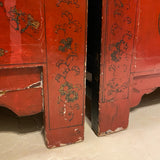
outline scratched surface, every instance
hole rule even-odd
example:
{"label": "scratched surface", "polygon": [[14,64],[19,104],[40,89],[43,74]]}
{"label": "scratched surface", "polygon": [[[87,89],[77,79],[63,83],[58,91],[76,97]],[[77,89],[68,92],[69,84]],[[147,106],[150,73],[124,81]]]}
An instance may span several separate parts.
{"label": "scratched surface", "polygon": [[[84,117],[85,95],[85,73],[86,39],[86,0],[80,1],[70,1],[56,0],[52,1],[50,0],[46,0],[45,6],[46,16],[46,31],[47,53],[47,68],[48,72],[44,75],[48,77],[48,102],[45,115],[49,121],[46,121],[46,140],[49,147],[63,146],[64,145],[77,142],[82,141],[84,136]],[[43,84],[47,87],[46,83]]]}

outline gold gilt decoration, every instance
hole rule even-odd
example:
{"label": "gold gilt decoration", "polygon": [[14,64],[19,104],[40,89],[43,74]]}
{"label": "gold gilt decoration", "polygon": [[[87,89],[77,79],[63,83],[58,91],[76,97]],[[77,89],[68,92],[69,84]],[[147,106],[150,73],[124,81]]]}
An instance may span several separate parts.
{"label": "gold gilt decoration", "polygon": [[[30,26],[32,30],[33,29],[37,30],[39,28],[40,24],[39,22],[35,20],[31,14],[26,14],[24,11],[24,13],[20,10],[17,9],[15,5],[14,7],[11,7],[9,12],[7,13],[9,13],[9,17],[12,22],[13,20],[16,24],[15,28],[14,26],[13,26],[15,30],[19,30],[21,32],[25,32]],[[22,28],[21,30],[20,28],[20,24]],[[25,27],[22,27],[23,26]]]}
{"label": "gold gilt decoration", "polygon": [[28,34],[28,35],[32,37],[33,36],[32,33],[37,33],[35,32],[39,31],[40,26],[40,22],[36,20],[35,19],[33,15],[25,13],[18,9],[17,8],[16,6],[10,7],[9,10],[6,10],[4,7],[3,2],[0,1],[0,7],[1,7],[5,10],[3,11],[9,15],[7,15],[9,22],[10,20],[10,24],[13,29],[22,33],[24,33],[24,32]]}
{"label": "gold gilt decoration", "polygon": [[4,55],[4,54],[8,52],[9,51],[3,50],[5,49],[0,48],[0,57]]}
{"label": "gold gilt decoration", "polygon": [[0,1],[0,7],[3,7],[3,2]]}

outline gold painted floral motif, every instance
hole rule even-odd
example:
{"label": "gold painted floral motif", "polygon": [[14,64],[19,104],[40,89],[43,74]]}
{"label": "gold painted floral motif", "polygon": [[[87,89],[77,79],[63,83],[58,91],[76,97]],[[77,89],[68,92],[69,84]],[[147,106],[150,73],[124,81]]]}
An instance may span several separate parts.
{"label": "gold painted floral motif", "polygon": [[8,52],[9,51],[3,50],[5,49],[0,48],[0,57],[4,55],[4,54]]}
{"label": "gold painted floral motif", "polygon": [[[30,26],[33,31],[33,29],[37,30],[39,28],[40,24],[39,22],[34,19],[32,15],[24,13],[20,10],[17,10],[16,6],[12,7],[11,6],[9,13],[8,11],[10,20],[15,22],[16,24],[16,26],[13,26],[15,30],[18,30],[23,33],[24,32],[25,32]],[[20,28],[20,24],[22,28],[21,30]]]}
{"label": "gold painted floral motif", "polygon": [[75,5],[77,9],[78,8],[80,7],[80,6],[78,2],[78,0],[58,0],[58,3],[55,5],[58,7],[60,7],[60,4],[63,3],[69,5]]}
{"label": "gold painted floral motif", "polygon": [[72,84],[66,81],[64,84],[62,84],[59,90],[59,91],[61,95],[59,98],[60,100],[61,98],[61,96],[65,96],[65,100],[69,103],[69,102],[73,102],[77,100],[78,98],[78,92],[75,90],[80,90],[81,89],[80,85],[75,86]]}
{"label": "gold painted floral motif", "polygon": [[3,2],[0,1],[0,7],[3,7]]}
{"label": "gold painted floral motif", "polygon": [[34,19],[33,15],[25,13],[20,10],[16,8],[18,7],[14,6],[9,8],[9,11],[7,11],[4,7],[3,2],[0,1],[0,7],[2,7],[7,14],[8,19],[10,22],[10,24],[13,29],[22,33],[26,32],[29,36],[33,37],[32,33],[37,33],[37,31],[39,31],[40,26],[40,22]]}
{"label": "gold painted floral motif", "polygon": [[[60,72],[56,75],[55,79],[59,84],[60,82],[58,101],[58,103],[60,107],[59,111],[60,115],[64,118],[65,122],[66,120],[70,122],[74,119],[75,114],[80,108],[79,101],[78,103],[80,92],[82,91],[82,87],[81,84],[73,84],[73,83],[70,78],[71,74],[73,76],[72,77],[80,75],[80,69],[77,63],[76,62],[78,59],[78,52],[77,48],[79,47],[77,43],[75,43],[73,38],[74,37],[65,35],[69,32],[70,33],[74,32],[75,33],[80,33],[82,30],[82,26],[78,20],[74,19],[74,17],[72,13],[68,11],[63,11],[61,14],[61,18],[64,20],[60,22],[61,23],[55,25],[55,33],[58,34],[62,33],[64,36],[61,40],[60,38],[58,49],[61,53],[66,55],[66,57],[62,59],[61,57],[58,61],[57,60],[56,66]],[[70,3],[72,1],[68,1],[69,3],[66,1],[60,1],[57,5],[58,8],[61,3],[66,3],[69,5]],[[74,0],[73,3],[78,2],[78,0]]]}

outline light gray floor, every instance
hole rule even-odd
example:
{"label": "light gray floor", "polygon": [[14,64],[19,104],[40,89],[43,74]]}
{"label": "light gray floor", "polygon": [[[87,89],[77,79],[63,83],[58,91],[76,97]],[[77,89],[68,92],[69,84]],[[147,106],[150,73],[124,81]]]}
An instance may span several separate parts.
{"label": "light gray floor", "polygon": [[81,143],[54,149],[47,149],[44,143],[43,136],[40,129],[42,124],[41,115],[36,117],[27,118],[19,119],[14,116],[10,113],[0,109],[0,160],[160,160],[160,98],[160,94],[149,98],[145,98],[142,103],[138,107],[131,111],[130,116],[130,120],[128,129],[124,131],[118,133],[103,137],[98,138],[92,131],[90,128],[90,123],[86,118],[85,127],[85,141]]}

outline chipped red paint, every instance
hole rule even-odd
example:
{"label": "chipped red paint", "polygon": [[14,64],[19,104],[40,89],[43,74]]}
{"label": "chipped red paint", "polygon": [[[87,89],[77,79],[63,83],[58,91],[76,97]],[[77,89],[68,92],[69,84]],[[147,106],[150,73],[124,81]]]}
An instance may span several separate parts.
{"label": "chipped red paint", "polygon": [[[48,86],[48,95],[49,99],[47,104],[45,104],[46,108],[45,116],[48,118],[49,122],[46,121],[46,137],[48,140],[48,146],[51,147],[61,146],[77,142],[82,141],[84,137],[83,135],[84,129],[84,117],[85,95],[85,81],[84,79],[85,69],[86,35],[86,4],[86,0],[76,1],[77,5],[74,3],[64,3],[63,0],[60,4],[59,1],[46,0],[46,32],[48,61],[47,70],[45,77],[46,77],[48,73],[48,82],[51,86]],[[47,87],[46,80],[44,82],[46,89]],[[54,62],[51,62],[51,59],[54,59]],[[45,95],[46,101],[47,103],[47,98]]]}
{"label": "chipped red paint", "polygon": [[103,0],[102,15],[103,16],[102,23],[102,31],[101,60],[99,102],[99,110],[97,120],[98,123],[93,123],[93,128],[98,135],[102,135],[112,133],[121,130],[125,129],[128,125],[128,120],[130,107],[134,107],[140,102],[141,98],[144,94],[149,93],[155,90],[160,84],[160,49],[159,44],[160,40],[159,29],[159,20],[160,8],[159,1],[155,1],[154,3],[149,0]]}
{"label": "chipped red paint", "polygon": [[[17,115],[22,116],[32,115],[38,113],[42,111],[42,95],[41,74],[41,69],[37,67],[38,68],[14,68],[0,69],[0,106],[6,107],[8,108],[17,114]],[[36,86],[34,85],[37,84]]]}
{"label": "chipped red paint", "polygon": [[43,110],[45,114],[45,135],[46,143],[49,148],[57,147],[82,141],[84,137],[84,117],[85,95],[85,75],[86,39],[86,24],[87,20],[86,11],[87,4],[85,0],[70,1],[48,0],[29,0],[25,1],[21,0],[12,1],[4,0],[0,0],[0,13],[1,17],[0,26],[0,78],[1,82],[0,87],[0,105],[8,108],[20,116],[32,115],[42,111]]}

